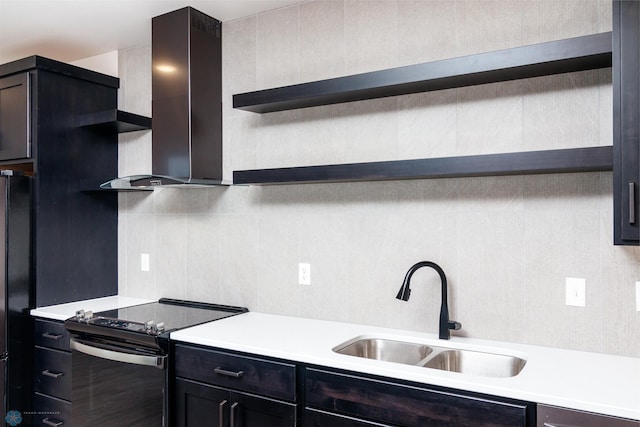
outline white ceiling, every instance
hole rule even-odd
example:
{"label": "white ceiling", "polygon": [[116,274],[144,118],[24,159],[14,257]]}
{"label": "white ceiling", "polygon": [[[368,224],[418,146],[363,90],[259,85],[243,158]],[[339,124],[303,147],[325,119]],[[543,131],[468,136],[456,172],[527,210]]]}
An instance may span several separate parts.
{"label": "white ceiling", "polygon": [[0,64],[33,55],[39,55],[62,61],[69,62],[125,48],[151,43],[151,18],[186,6],[191,6],[198,10],[222,21],[227,21],[301,2],[298,0],[193,0],[189,1],[175,0],[0,0]]}

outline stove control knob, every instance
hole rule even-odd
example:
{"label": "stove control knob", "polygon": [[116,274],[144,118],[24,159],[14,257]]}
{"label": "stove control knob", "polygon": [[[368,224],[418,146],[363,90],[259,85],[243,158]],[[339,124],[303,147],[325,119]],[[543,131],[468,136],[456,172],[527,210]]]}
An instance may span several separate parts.
{"label": "stove control knob", "polygon": [[153,320],[150,320],[146,322],[144,328],[146,332],[150,332],[154,330],[155,327],[154,322]]}
{"label": "stove control knob", "polygon": [[165,326],[163,322],[159,322],[156,326],[156,331],[159,333],[161,333],[165,331]]}

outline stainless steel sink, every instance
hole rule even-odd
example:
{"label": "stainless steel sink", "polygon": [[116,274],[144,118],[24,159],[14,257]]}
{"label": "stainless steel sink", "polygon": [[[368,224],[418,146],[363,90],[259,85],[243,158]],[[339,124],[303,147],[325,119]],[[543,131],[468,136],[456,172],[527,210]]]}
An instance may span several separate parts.
{"label": "stainless steel sink", "polygon": [[396,341],[379,338],[363,338],[332,349],[336,353],[364,358],[414,365],[422,361],[433,351],[429,346],[407,342]]}
{"label": "stainless steel sink", "polygon": [[515,356],[500,354],[456,349],[440,351],[435,354],[424,363],[424,367],[456,372],[473,375],[491,377],[512,377],[517,375],[522,370],[526,363],[524,359]]}
{"label": "stainless steel sink", "polygon": [[411,365],[471,375],[490,377],[512,377],[518,375],[526,365],[526,358],[497,351],[491,352],[484,349],[480,350],[463,349],[409,342],[377,337],[357,337],[333,348],[334,352],[345,355],[396,363]]}

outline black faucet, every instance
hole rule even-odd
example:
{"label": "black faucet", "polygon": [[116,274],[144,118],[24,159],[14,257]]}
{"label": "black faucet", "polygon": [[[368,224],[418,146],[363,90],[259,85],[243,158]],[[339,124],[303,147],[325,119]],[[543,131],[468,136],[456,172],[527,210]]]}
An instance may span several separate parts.
{"label": "black faucet", "polygon": [[449,315],[447,301],[447,282],[445,274],[441,267],[434,263],[429,261],[421,261],[412,266],[408,271],[404,279],[402,286],[397,294],[396,298],[405,301],[409,300],[411,290],[409,286],[411,278],[415,271],[422,267],[431,267],[438,273],[441,279],[441,306],[439,324],[439,339],[450,339],[450,330],[459,330],[462,325],[458,322],[449,320]]}

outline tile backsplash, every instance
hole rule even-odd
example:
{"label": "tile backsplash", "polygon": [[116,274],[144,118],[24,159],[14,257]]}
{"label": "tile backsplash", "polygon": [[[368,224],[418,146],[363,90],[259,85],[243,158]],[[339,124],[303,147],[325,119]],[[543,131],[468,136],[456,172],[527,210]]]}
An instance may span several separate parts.
{"label": "tile backsplash", "polygon": [[[254,311],[437,332],[440,294],[439,277],[425,268],[414,274],[412,299],[405,303],[394,298],[409,267],[422,259],[441,264],[448,277],[451,318],[462,323],[461,335],[640,357],[640,315],[635,306],[635,282],[640,280],[640,249],[612,245],[612,174],[596,173],[178,190],[120,194],[119,239],[120,294],[139,297],[174,297],[245,306]],[[311,1],[223,24],[224,140],[226,178],[239,169],[416,158],[603,145],[612,144],[611,70],[606,69],[261,115],[232,109],[231,94],[611,30],[610,1],[503,0],[343,1]],[[150,45],[119,51],[120,109],[151,115]],[[120,175],[150,172],[151,131],[120,136]],[[565,277],[586,278],[586,308],[565,306]],[[297,285],[299,262],[311,263],[311,286]],[[151,271],[140,271],[140,253],[150,253]]]}

